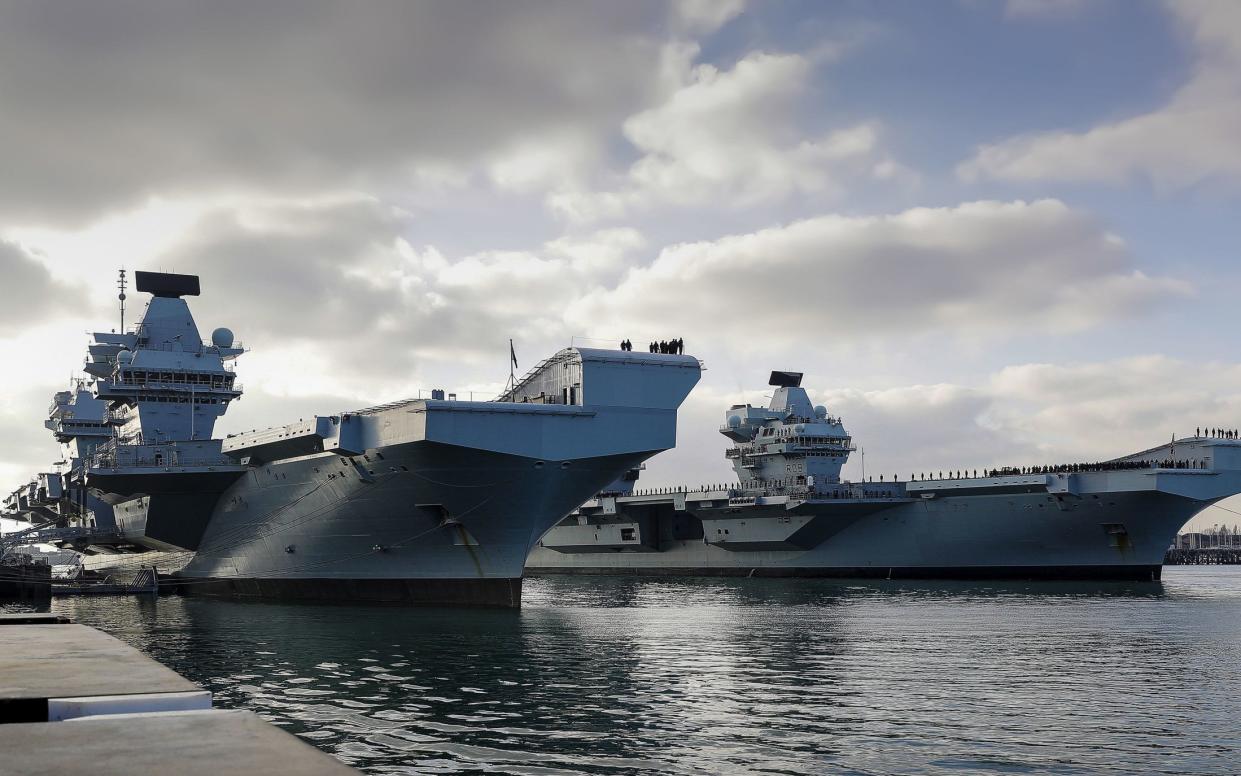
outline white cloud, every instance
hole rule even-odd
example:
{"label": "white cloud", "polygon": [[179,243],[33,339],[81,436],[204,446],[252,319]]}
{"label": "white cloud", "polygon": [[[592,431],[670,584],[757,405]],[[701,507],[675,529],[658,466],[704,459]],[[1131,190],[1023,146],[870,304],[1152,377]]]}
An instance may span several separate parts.
{"label": "white cloud", "polygon": [[822,396],[847,419],[860,411],[888,454],[906,466],[957,468],[1103,460],[1162,444],[1173,436],[1190,437],[1198,427],[1241,427],[1241,364],[1220,362],[1192,363],[1159,353],[1097,362],[1019,364],[999,369],[977,386],[919,385],[874,391],[828,391]]}
{"label": "white cloud", "polygon": [[673,5],[673,14],[678,25],[691,32],[702,34],[714,32],[742,13],[745,8],[745,0],[676,0]]}
{"label": "white cloud", "polygon": [[525,138],[494,156],[486,166],[486,175],[494,185],[504,190],[520,193],[538,193],[581,180],[584,170],[593,170],[600,160],[600,153],[595,140],[575,127],[565,127],[557,131],[549,132],[533,138]]}
{"label": "white cloud", "polygon": [[1053,199],[1034,202],[973,202],[953,208],[919,208],[888,216],[866,217],[823,216],[753,233],[666,247],[650,265],[633,269],[615,289],[597,289],[568,308],[568,320],[615,328],[633,321],[658,321],[661,328],[700,341],[725,338],[739,350],[771,347],[771,337],[809,343],[820,337],[915,340],[937,331],[978,339],[1036,327],[1052,333],[1080,330],[1102,322],[1142,314],[1153,305],[1190,294],[1191,288],[1180,280],[1149,276],[1136,269],[1123,243],[1091,218]]}
{"label": "white cloud", "polygon": [[624,122],[624,136],[641,155],[617,184],[596,192],[569,187],[555,192],[548,198],[552,208],[570,217],[585,220],[610,217],[663,204],[682,206],[704,204],[736,208],[779,199],[795,192],[812,193],[838,190],[843,180],[870,177],[889,180],[899,168],[879,148],[880,125],[870,121],[807,136],[799,125],[798,110],[815,97],[809,88],[815,60],[802,55],[751,52],[727,71],[705,63],[686,70],[680,86],[661,104],[631,116]]}
{"label": "white cloud", "polygon": [[[21,67],[0,68],[7,109],[0,114],[0,225],[77,226],[154,201],[270,197],[287,200],[346,190],[409,203],[456,195],[539,196],[553,211],[581,221],[612,217],[665,204],[741,207],[797,194],[838,191],[847,180],[909,181],[912,174],[880,150],[881,124],[866,120],[820,126],[812,75],[816,65],[838,55],[844,44],[830,37],[804,55],[751,52],[730,68],[698,63],[701,42],[745,11],[742,0],[618,3],[554,7],[513,1],[481,13],[469,5],[403,4],[344,15],[334,3],[275,0],[275,6],[154,6],[118,12],[72,1],[55,14],[14,7],[0,11],[0,50]],[[83,28],[93,31],[89,50],[78,45]],[[855,24],[850,39],[866,37]]]}
{"label": "white cloud", "polygon": [[1184,188],[1212,180],[1241,181],[1241,76],[1241,4],[1222,2],[1181,2],[1168,6],[1194,42],[1197,60],[1190,77],[1163,107],[1151,112],[1100,125],[1084,131],[1067,130],[1031,133],[981,147],[973,158],[958,166],[958,175],[967,181],[988,178],[1022,181],[1096,181],[1119,184],[1139,176],[1164,189]]}
{"label": "white cloud", "polygon": [[[275,199],[168,202],[134,211],[129,224],[140,233],[163,212],[177,229],[126,243],[126,219],[116,215],[74,233],[27,230],[22,237],[63,275],[83,278],[93,295],[79,299],[66,331],[109,326],[114,317],[113,259],[124,258],[131,268],[157,268],[202,274],[204,295],[192,303],[204,330],[227,324],[253,348],[244,358],[248,385],[280,394],[351,396],[367,402],[425,387],[446,364],[462,383],[484,383],[511,336],[532,359],[566,343],[574,334],[612,340],[683,335],[696,345],[727,342],[740,353],[771,345],[761,332],[779,331],[788,348],[813,347],[826,330],[854,341],[912,341],[936,332],[983,337],[1036,326],[1052,331],[1073,331],[1138,313],[1159,302],[1191,292],[1183,282],[1136,271],[1124,245],[1092,219],[1057,202],[981,202],[874,217],[823,216],[753,233],[667,247],[648,263],[646,238],[632,227],[563,236],[525,250],[487,250],[456,256],[416,241],[417,220],[370,197],[341,196],[302,200]],[[54,340],[64,358],[46,358],[58,383],[80,354],[80,335],[70,333]],[[15,353],[31,345],[23,339],[11,341]]]}
{"label": "white cloud", "polygon": [[0,303],[0,337],[21,332],[35,325],[44,315],[73,313],[84,302],[85,296],[81,288],[73,284],[72,279],[58,279],[21,245],[0,239],[0,276],[3,280],[3,299]]}
{"label": "white cloud", "polygon": [[585,236],[568,236],[559,238],[546,244],[545,249],[550,256],[566,258],[575,270],[594,284],[605,284],[617,280],[630,266],[637,252],[646,247],[646,239],[634,228],[613,228],[601,230]]}
{"label": "white cloud", "polygon": [[1010,411],[1004,422],[1040,448],[1059,453],[1075,448],[1097,457],[1117,445],[1150,447],[1175,435],[1188,436],[1198,427],[1219,426],[1233,428],[1241,425],[1241,365],[1226,363],[1191,364],[1165,355],[1151,355],[1098,363],[1076,364],[1030,364],[1005,368],[992,377],[991,391],[1024,407]]}
{"label": "white cloud", "polygon": [[[504,185],[523,189],[563,174],[567,167],[589,164],[620,121],[663,95],[665,46],[686,30],[669,30],[669,18],[694,20],[693,29],[706,32],[740,10],[733,5],[690,5],[679,13],[658,2],[546,5],[515,0],[482,7],[467,3],[388,3],[356,10],[323,0],[188,4],[153,3],[108,7],[87,0],[68,0],[55,8],[13,3],[0,8],[0,91],[6,98],[0,117],[0,218],[27,223],[76,223],[133,207],[155,195],[175,199],[239,191],[288,197],[345,187],[392,195],[414,186],[460,185],[474,176],[489,174]],[[556,151],[532,153],[552,141]]]}
{"label": "white cloud", "polygon": [[[366,401],[414,389],[426,377],[422,361],[444,359],[471,381],[470,367],[506,350],[508,336],[540,350],[567,343],[569,336],[562,312],[568,303],[596,286],[616,283],[646,243],[637,229],[619,228],[567,235],[526,250],[485,250],[461,256],[445,255],[437,246],[412,244],[419,223],[408,213],[361,194],[304,199],[234,197],[157,203],[122,215],[114,215],[76,231],[31,229],[17,231],[62,276],[82,278],[92,295],[53,285],[42,265],[26,259],[10,268],[11,284],[26,270],[43,285],[27,287],[20,297],[41,310],[58,303],[72,304],[77,335],[56,341],[63,354],[54,374],[68,373],[81,354],[81,329],[115,325],[114,268],[122,262],[132,269],[158,269],[200,274],[204,293],[192,303],[204,332],[222,324],[233,328],[253,350],[245,357],[249,386],[271,385],[276,392],[350,396]],[[139,313],[142,295],[131,294],[131,323]],[[166,218],[172,229],[147,229]],[[18,260],[14,247],[0,261]]]}

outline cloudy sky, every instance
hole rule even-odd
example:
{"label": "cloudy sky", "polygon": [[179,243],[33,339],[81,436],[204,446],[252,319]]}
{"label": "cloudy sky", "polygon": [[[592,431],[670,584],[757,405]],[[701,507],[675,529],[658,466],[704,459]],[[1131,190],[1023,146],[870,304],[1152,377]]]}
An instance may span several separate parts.
{"label": "cloudy sky", "polygon": [[[8,489],[58,456],[42,423],[50,397],[81,367],[87,331],[115,327],[117,267],[199,273],[205,294],[192,302],[202,330],[229,325],[251,350],[237,364],[247,391],[219,427],[225,433],[412,395],[432,386],[492,396],[505,379],[510,336],[524,368],[570,342],[605,344],[680,336],[708,368],[682,414],[679,449],[651,460],[643,481],[652,485],[729,480],[717,427],[728,404],[762,400],[770,369],[804,370],[811,394],[837,412],[866,451],[868,474],[1060,462],[1116,456],[1212,425],[1241,426],[1241,363],[1235,330],[1241,291],[1241,3],[1039,0],[904,3],[695,0],[684,2],[55,2],[0,0],[0,375],[0,478]],[[1238,516],[1212,508],[1198,523],[1239,522]]]}

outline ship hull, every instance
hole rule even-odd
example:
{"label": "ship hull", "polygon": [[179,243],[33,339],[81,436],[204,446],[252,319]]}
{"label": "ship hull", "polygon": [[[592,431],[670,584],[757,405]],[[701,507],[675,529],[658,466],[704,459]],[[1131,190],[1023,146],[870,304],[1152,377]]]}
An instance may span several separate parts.
{"label": "ship hull", "polygon": [[519,606],[524,560],[543,532],[572,509],[584,494],[603,486],[651,453],[645,452],[574,460],[571,464],[425,441],[376,448],[352,457],[326,453],[261,464],[251,470],[220,497],[196,556],[177,574],[177,585],[183,593],[242,597],[442,605]]}
{"label": "ship hull", "polygon": [[[554,533],[532,552],[526,566],[529,574],[609,574],[938,579],[1088,579],[1159,580],[1164,555],[1179,528],[1208,503],[1165,493],[1140,491],[1091,493],[1082,498],[1065,499],[1042,493],[979,495],[905,501],[859,516],[846,510],[848,505],[824,505],[814,510],[813,519],[838,524],[820,544],[804,549],[752,549],[763,542],[720,542],[713,537],[710,515],[658,510],[644,529],[657,537],[639,551],[612,550],[562,552],[545,545],[554,542]],[[764,535],[759,524],[782,519],[758,509],[741,509],[729,517],[746,523],[756,537]]]}

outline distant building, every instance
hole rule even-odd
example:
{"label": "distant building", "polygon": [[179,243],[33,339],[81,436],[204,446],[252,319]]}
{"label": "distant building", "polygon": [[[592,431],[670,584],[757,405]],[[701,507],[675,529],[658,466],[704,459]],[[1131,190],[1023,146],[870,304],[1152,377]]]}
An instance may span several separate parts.
{"label": "distant building", "polygon": [[1190,532],[1178,534],[1176,541],[1171,549],[1189,550],[1206,549],[1241,549],[1241,527],[1235,525],[1231,527],[1217,525],[1199,532]]}
{"label": "distant building", "polygon": [[11,554],[33,564],[50,566],[51,578],[60,579],[73,579],[80,575],[82,570],[81,555],[75,551],[57,549],[49,545],[23,545],[14,547]]}

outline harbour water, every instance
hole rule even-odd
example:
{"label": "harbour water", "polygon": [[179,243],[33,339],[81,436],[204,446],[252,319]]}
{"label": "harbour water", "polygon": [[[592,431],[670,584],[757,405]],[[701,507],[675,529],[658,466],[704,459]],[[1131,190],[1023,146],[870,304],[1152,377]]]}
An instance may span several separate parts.
{"label": "harbour water", "polygon": [[651,774],[750,773],[812,774],[1013,773],[1100,774],[1236,774],[1241,766],[1241,567],[1167,567],[1163,583],[945,583],[738,579],[537,578],[528,580],[521,611],[247,603],[182,597],[57,599],[52,609],[116,635],[214,692],[217,707],[249,708],[368,773]]}

